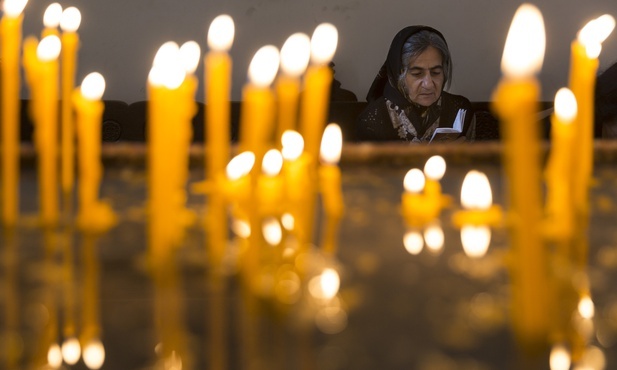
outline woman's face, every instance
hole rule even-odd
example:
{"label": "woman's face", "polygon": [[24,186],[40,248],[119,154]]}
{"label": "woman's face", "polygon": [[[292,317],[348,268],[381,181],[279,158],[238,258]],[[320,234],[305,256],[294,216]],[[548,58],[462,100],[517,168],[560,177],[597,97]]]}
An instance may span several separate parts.
{"label": "woman's face", "polygon": [[444,76],[441,53],[436,48],[429,46],[426,50],[414,59],[411,59],[405,78],[406,91],[409,99],[413,102],[422,106],[429,106],[437,101],[440,96],[444,82]]}

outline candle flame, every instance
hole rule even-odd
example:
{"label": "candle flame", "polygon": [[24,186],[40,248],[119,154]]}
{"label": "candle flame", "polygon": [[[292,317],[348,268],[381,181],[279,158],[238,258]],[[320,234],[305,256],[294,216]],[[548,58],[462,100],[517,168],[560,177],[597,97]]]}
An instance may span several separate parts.
{"label": "candle flame", "polygon": [[338,125],[334,123],[330,123],[325,128],[321,143],[320,152],[320,156],[323,162],[330,164],[336,164],[340,161],[343,140],[342,135],[342,131]]}
{"label": "candle flame", "polygon": [[245,220],[239,219],[233,219],[232,221],[231,228],[234,233],[241,238],[246,239],[250,237],[251,233],[251,227],[249,223]]}
{"label": "candle flame", "polygon": [[149,82],[156,86],[163,86],[169,89],[175,89],[179,87],[187,76],[181,58],[179,46],[174,41],[170,41],[165,43],[160,47],[155,56],[149,78]]}
{"label": "candle flame", "polygon": [[96,370],[101,368],[104,362],[105,358],[105,350],[103,345],[99,339],[94,339],[86,344],[83,354],[83,358],[84,362],[89,369]]}
{"label": "candle flame", "polygon": [[275,176],[279,174],[281,170],[283,162],[283,158],[280,151],[276,149],[270,149],[264,156],[262,162],[262,169],[263,173],[267,176]]}
{"label": "candle flame", "polygon": [[293,215],[289,213],[284,213],[281,217],[282,226],[287,230],[290,231],[294,229],[295,224],[295,220]]}
{"label": "candle flame", "polygon": [[438,181],[444,176],[446,169],[446,163],[443,157],[439,156],[440,155],[436,155],[429,158],[425,164],[424,169],[424,173],[427,178]]}
{"label": "candle flame", "polygon": [[292,130],[286,130],[282,135],[281,139],[282,147],[282,155],[284,159],[289,161],[294,160],[300,157],[304,149],[304,140],[302,136],[299,132]]}
{"label": "candle flame", "polygon": [[421,252],[423,248],[424,242],[422,235],[416,230],[408,230],[404,236],[403,242],[404,246],[408,253],[413,255],[417,255]]}
{"label": "candle flame", "polygon": [[265,240],[269,245],[274,246],[279,245],[282,239],[282,229],[280,224],[278,220],[274,217],[268,217],[263,221],[262,228],[262,232]]}
{"label": "candle flame", "polygon": [[321,299],[329,300],[335,297],[340,287],[340,278],[336,270],[329,268],[325,268],[319,276],[312,278],[309,284],[309,290],[312,296],[316,298]]}
{"label": "candle flame", "polygon": [[60,347],[57,343],[53,343],[49,348],[47,354],[47,361],[49,366],[55,369],[59,369],[62,364],[63,359],[62,358],[62,353]]}
{"label": "candle flame", "polygon": [[594,317],[595,313],[595,307],[593,302],[589,296],[585,296],[580,299],[580,300],[578,304],[578,311],[582,318],[587,319],[591,319]]}
{"label": "candle flame", "polygon": [[3,10],[6,16],[11,18],[15,18],[19,16],[20,16],[28,1],[29,0],[5,0],[3,3]]}
{"label": "candle flame", "polygon": [[208,47],[216,51],[227,52],[231,47],[234,40],[235,28],[233,19],[229,15],[220,15],[215,18],[210,25],[208,32],[207,39]]}
{"label": "candle flame", "polygon": [[61,29],[66,32],[75,32],[79,28],[81,21],[81,14],[79,10],[75,7],[69,7],[62,12],[60,24]]}
{"label": "candle flame", "polygon": [[538,73],[542,66],[546,43],[545,29],[542,15],[538,8],[530,4],[523,4],[518,9],[514,16],[512,23],[509,30],[504,49],[501,66],[502,72],[509,77],[518,78],[526,77]]}
{"label": "candle flame", "polygon": [[274,79],[278,71],[280,59],[279,51],[274,45],[266,45],[259,49],[253,58],[249,66],[249,70],[248,72],[250,81],[255,85],[259,87],[268,87]]}
{"label": "candle flame", "polygon": [[193,74],[198,66],[201,55],[201,50],[199,44],[195,41],[191,40],[186,42],[180,46],[179,51],[182,64],[187,74]]}
{"label": "candle flame", "polygon": [[100,100],[104,92],[105,88],[105,79],[100,73],[96,72],[92,72],[85,77],[82,82],[81,87],[81,92],[84,97],[89,100]]}
{"label": "candle flame", "polygon": [[464,208],[471,209],[477,209],[484,210],[489,208],[492,204],[492,193],[489,181],[485,174],[479,171],[471,170],[466,175],[461,188],[461,202]]}
{"label": "candle flame", "polygon": [[550,362],[550,370],[566,370],[570,369],[571,362],[571,358],[570,354],[564,345],[559,344],[554,346],[551,350],[549,362]]}
{"label": "candle flame", "polygon": [[43,23],[46,28],[57,28],[60,23],[61,18],[63,13],[62,6],[58,3],[51,3],[46,9],[43,18]]}
{"label": "candle flame", "polygon": [[608,13],[588,22],[579,32],[577,36],[578,41],[584,45],[591,44],[603,43],[612,32],[615,27],[615,19]]}
{"label": "candle flame", "polygon": [[254,165],[255,161],[255,157],[254,153],[246,151],[248,152],[243,152],[235,156],[228,164],[226,168],[226,172],[227,178],[231,180],[235,180],[240,178],[245,175],[249,174]]}
{"label": "candle flame", "polygon": [[565,123],[571,123],[575,118],[577,114],[577,104],[576,97],[570,89],[566,88],[562,88],[557,91],[555,98],[555,115],[561,119]]}
{"label": "candle flame", "polygon": [[311,43],[309,36],[303,33],[294,33],[285,42],[281,49],[281,68],[284,73],[290,76],[297,77],[304,73],[309,63]]}
{"label": "candle flame", "polygon": [[422,171],[416,168],[415,168],[408,171],[405,176],[403,182],[405,190],[412,193],[419,193],[424,187],[425,183],[425,179],[424,175]]}
{"label": "candle flame", "polygon": [[59,38],[53,34],[42,39],[39,43],[37,50],[37,57],[42,61],[51,61],[57,59],[60,53],[61,49],[61,42]]}
{"label": "candle flame", "polygon": [[484,256],[488,249],[491,237],[491,229],[487,226],[480,226],[464,225],[461,229],[461,239],[464,251],[468,257],[477,258]]}
{"label": "candle flame", "polygon": [[424,231],[424,240],[428,249],[434,252],[439,252],[443,247],[445,239],[443,230],[439,224],[432,224],[427,227]]}
{"label": "candle flame", "polygon": [[329,63],[332,59],[336,50],[338,42],[338,32],[336,27],[329,23],[323,23],[318,25],[314,31],[311,38],[311,61],[316,64],[321,65]]}
{"label": "candle flame", "polygon": [[70,337],[64,341],[61,348],[62,356],[65,362],[69,365],[73,365],[77,363],[81,355],[81,347],[78,339],[74,337]]}

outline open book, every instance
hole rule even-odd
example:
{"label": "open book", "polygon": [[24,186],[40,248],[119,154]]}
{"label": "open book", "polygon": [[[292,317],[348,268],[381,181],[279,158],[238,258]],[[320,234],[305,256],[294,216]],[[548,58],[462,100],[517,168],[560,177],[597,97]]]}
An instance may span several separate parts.
{"label": "open book", "polygon": [[429,142],[429,143],[436,142],[442,142],[453,141],[459,138],[462,132],[463,124],[465,120],[466,110],[460,108],[459,110],[453,124],[453,127],[440,127],[436,128]]}

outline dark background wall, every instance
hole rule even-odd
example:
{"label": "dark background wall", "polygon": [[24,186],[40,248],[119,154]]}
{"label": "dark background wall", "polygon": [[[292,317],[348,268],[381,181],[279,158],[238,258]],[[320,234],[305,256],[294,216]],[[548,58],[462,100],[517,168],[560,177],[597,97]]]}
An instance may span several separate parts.
{"label": "dark background wall", "polygon": [[[320,22],[332,22],[339,30],[339,45],[334,60],[336,64],[336,78],[363,100],[369,85],[383,60],[392,37],[402,27],[412,24],[428,24],[442,31],[450,44],[455,64],[455,75],[451,91],[465,95],[473,101],[488,101],[500,75],[499,66],[506,36],[513,14],[522,1],[508,0],[405,0],[137,0],[72,1],[60,1],[62,7],[77,6],[81,11],[83,20],[79,31],[81,42],[77,83],[89,72],[100,71],[108,81],[104,99],[119,100],[129,103],[146,99],[145,88],[147,76],[157,49],[163,42],[195,40],[205,49],[207,30],[213,18],[222,13],[230,14],[236,22],[236,37],[231,53],[234,61],[232,99],[240,101],[242,85],[246,82],[248,65],[255,52],[263,45],[272,44],[280,47],[288,36],[296,31],[310,34]],[[535,3],[543,13],[547,36],[547,47],[544,66],[540,77],[543,87],[542,100],[552,100],[557,89],[567,84],[570,44],[579,29],[589,20],[605,13],[617,16],[617,2],[613,0],[543,0]],[[51,1],[30,0],[25,10],[24,35],[40,35],[44,10]],[[617,35],[613,34],[605,43],[600,59],[600,70],[617,61]],[[200,86],[197,99],[203,101],[203,91]],[[24,89],[21,97],[28,98],[28,92]],[[201,76],[203,67],[196,72]]]}

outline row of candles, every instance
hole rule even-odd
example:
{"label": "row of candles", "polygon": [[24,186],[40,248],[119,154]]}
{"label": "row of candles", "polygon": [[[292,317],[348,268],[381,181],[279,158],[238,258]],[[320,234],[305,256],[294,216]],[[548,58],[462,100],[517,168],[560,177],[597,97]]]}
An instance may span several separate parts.
{"label": "row of candles", "polygon": [[[205,56],[206,127],[205,166],[206,181],[199,186],[207,195],[208,201],[205,222],[210,270],[213,280],[221,280],[224,256],[228,253],[230,227],[245,246],[241,261],[243,275],[249,292],[270,295],[272,290],[264,292],[259,283],[265,243],[271,246],[282,245],[283,225],[286,235],[297,241],[297,255],[311,250],[319,193],[327,216],[322,250],[332,258],[336,248],[337,228],[344,208],[338,164],[343,140],[340,129],[335,123],[325,128],[332,72],[328,64],[335,52],[338,39],[336,28],[328,23],[317,26],[311,38],[301,33],[292,35],[280,51],[271,45],[260,48],[249,67],[249,82],[243,90],[242,129],[238,155],[231,160],[229,105],[231,59],[227,53],[233,41],[234,23],[230,16],[222,15],[213,20],[208,33],[209,52]],[[103,107],[104,78],[98,73],[89,74],[78,89],[73,88],[79,38],[76,31],[81,21],[79,11],[73,7],[64,10],[56,3],[45,12],[45,28],[40,42],[30,35],[23,44],[23,66],[32,97],[29,112],[35,124],[35,147],[38,153],[40,224],[47,233],[52,232],[61,222],[60,188],[65,200],[72,197],[76,157],[79,179],[77,225],[90,241],[114,225],[116,216],[109,205],[98,198],[103,172],[101,160],[101,122]],[[187,227],[198,218],[187,209],[188,161],[192,119],[197,108],[194,96],[199,82],[194,73],[201,53],[198,43],[190,41],[180,47],[174,42],[164,43],[156,54],[148,79],[148,123],[147,190],[149,263],[155,284],[164,296],[174,278],[171,255],[180,246]],[[2,22],[3,139],[3,226],[12,231],[19,221],[19,167],[18,110],[12,109],[19,96],[19,73],[7,73],[13,68],[19,71],[22,12],[27,1],[6,0]],[[312,280],[308,290],[322,301],[330,303],[338,290],[338,276],[333,268],[325,268]],[[177,327],[158,317],[164,359],[176,358],[183,345]],[[157,299],[158,313],[178,313],[171,299]],[[47,362],[56,364],[55,347],[51,345]],[[310,278],[306,262],[301,275]],[[75,344],[72,330],[66,343]],[[68,356],[67,363],[76,363],[75,356]],[[88,329],[89,333],[98,336],[99,331]],[[228,224],[229,210],[234,223]],[[57,104],[59,99],[62,103],[60,113]],[[298,300],[285,297],[289,303]],[[102,364],[89,364],[94,369]],[[59,24],[64,34],[57,32]],[[271,87],[277,75],[276,87]]]}
{"label": "row of candles", "polygon": [[[579,33],[572,45],[570,88],[562,88],[556,93],[551,130],[551,147],[546,167],[543,172],[540,145],[540,133],[535,114],[538,110],[539,85],[534,76],[540,70],[544,56],[545,38],[542,14],[532,4],[523,4],[515,15],[507,38],[502,61],[503,78],[494,93],[493,108],[500,118],[504,141],[503,161],[507,180],[507,213],[505,218],[500,207],[492,204],[490,186],[485,174],[470,170],[463,184],[461,199],[464,209],[453,214],[452,223],[461,230],[462,243],[468,255],[474,257],[483,256],[490,241],[490,228],[499,226],[505,221],[510,235],[511,255],[509,266],[513,288],[512,295],[514,332],[523,348],[534,351],[551,342],[560,352],[567,344],[574,362],[581,359],[587,337],[582,333],[572,329],[571,316],[581,304],[588,306],[591,301],[588,283],[575,288],[565,276],[585,271],[588,252],[589,190],[593,168],[593,110],[595,81],[601,44],[612,32],[616,22],[612,16],[604,15],[589,22]],[[423,240],[419,232],[423,227],[427,246],[438,249],[443,238],[434,222],[441,211],[451,200],[440,192],[438,182],[445,170],[445,163],[441,157],[431,157],[423,170],[411,169],[404,178],[405,192],[402,198],[403,216],[410,230],[405,237],[406,248],[414,255],[420,252]],[[546,182],[546,198],[542,197],[543,175]]]}

